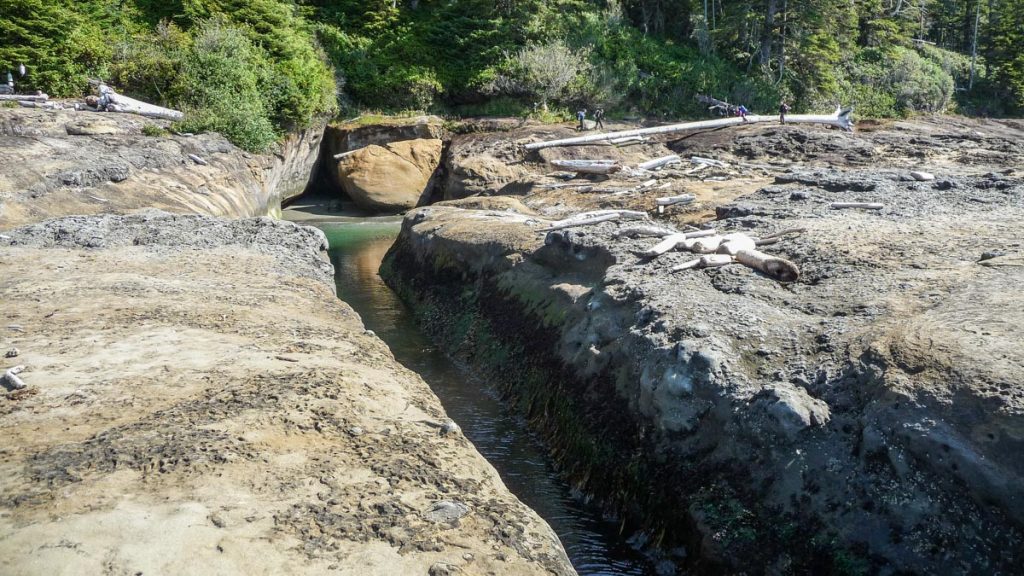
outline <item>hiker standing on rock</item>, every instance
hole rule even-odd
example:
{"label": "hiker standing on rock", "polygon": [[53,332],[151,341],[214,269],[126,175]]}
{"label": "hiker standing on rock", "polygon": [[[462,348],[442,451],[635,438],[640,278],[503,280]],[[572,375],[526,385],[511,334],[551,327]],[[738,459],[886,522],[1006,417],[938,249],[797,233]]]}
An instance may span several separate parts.
{"label": "hiker standing on rock", "polygon": [[744,105],[740,105],[737,109],[737,115],[741,117],[744,122],[747,122],[746,116],[749,112],[749,111]]}
{"label": "hiker standing on rock", "polygon": [[790,107],[784,100],[780,102],[779,110],[780,120],[780,124],[785,124],[785,115],[790,109]]}
{"label": "hiker standing on rock", "polygon": [[586,129],[585,123],[586,115],[586,108],[581,108],[576,115],[579,123],[578,130],[581,131],[585,131]]}
{"label": "hiker standing on rock", "polygon": [[603,122],[604,112],[603,108],[598,108],[594,113],[594,117],[596,124],[595,128],[603,130],[604,126]]}

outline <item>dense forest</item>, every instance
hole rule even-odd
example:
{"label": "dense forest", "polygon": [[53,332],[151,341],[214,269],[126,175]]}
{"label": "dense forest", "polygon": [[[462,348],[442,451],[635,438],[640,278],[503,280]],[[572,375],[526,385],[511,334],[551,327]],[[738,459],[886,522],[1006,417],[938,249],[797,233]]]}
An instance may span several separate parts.
{"label": "dense forest", "polygon": [[827,110],[839,103],[853,107],[862,116],[897,116],[920,112],[955,112],[986,115],[1020,114],[1024,106],[1024,0],[0,0],[0,72],[25,64],[29,73],[16,79],[20,89],[42,90],[54,96],[77,96],[87,91],[89,78],[102,78],[128,94],[189,112],[183,130],[219,130],[246,149],[262,150],[285,130],[310,124],[314,118],[370,110],[387,112],[425,110],[448,114],[511,114],[558,118],[576,106],[601,106],[620,116],[683,117],[703,112],[692,96],[707,92],[758,111],[773,111],[782,97],[799,110]]}

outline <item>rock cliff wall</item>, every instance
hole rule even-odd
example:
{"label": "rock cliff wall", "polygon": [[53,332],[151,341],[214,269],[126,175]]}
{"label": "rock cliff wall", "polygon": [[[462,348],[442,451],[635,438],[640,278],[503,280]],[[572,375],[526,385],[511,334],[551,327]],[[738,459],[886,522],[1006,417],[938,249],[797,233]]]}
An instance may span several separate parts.
{"label": "rock cliff wall", "polygon": [[239,150],[218,134],[179,136],[173,135],[147,136],[142,132],[161,128],[168,123],[126,114],[0,108],[0,230],[64,215],[126,212],[146,208],[159,208],[173,212],[238,217],[279,214],[281,202],[302,193],[313,172],[319,155],[322,127],[314,127],[286,137],[274,152],[259,156]]}

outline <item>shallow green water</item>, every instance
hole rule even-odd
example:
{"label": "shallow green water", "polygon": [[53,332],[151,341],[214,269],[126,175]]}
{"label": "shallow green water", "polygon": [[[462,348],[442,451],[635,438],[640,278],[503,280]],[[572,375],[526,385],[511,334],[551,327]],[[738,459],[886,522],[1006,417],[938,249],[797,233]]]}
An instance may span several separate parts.
{"label": "shallow green water", "polygon": [[556,476],[542,447],[527,430],[523,421],[507,412],[493,390],[472,378],[432,344],[418,329],[410,312],[378,275],[379,264],[401,228],[398,219],[354,218],[346,221],[316,224],[327,234],[339,298],[348,303],[362,317],[364,324],[386,342],[399,362],[421,375],[440,399],[449,415],[461,426],[465,434],[496,469],[509,489],[544,518],[560,537],[575,567],[581,575],[646,575],[654,573],[649,561],[628,545],[615,524],[602,519],[599,513],[572,497],[569,487]]}

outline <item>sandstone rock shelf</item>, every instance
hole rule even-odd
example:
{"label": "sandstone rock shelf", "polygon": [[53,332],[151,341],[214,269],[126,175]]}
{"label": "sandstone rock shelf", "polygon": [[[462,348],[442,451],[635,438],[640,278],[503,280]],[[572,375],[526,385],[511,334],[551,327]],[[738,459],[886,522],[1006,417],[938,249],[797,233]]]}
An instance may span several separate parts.
{"label": "sandstone rock shelf", "polygon": [[288,136],[270,153],[262,155],[243,152],[217,134],[144,136],[143,128],[163,128],[170,123],[129,114],[103,113],[68,110],[5,109],[0,109],[0,194],[0,230],[64,215],[124,212],[146,208],[159,208],[173,212],[239,217],[279,214],[281,202],[303,193],[317,165],[323,126],[317,126]]}
{"label": "sandstone rock shelf", "polygon": [[6,231],[0,239],[0,349],[18,348],[27,389],[7,393],[0,407],[0,429],[6,439],[0,452],[0,564],[2,573],[251,574],[575,574],[550,528],[506,490],[495,472],[458,430],[452,430],[436,397],[419,377],[398,365],[385,345],[365,329],[359,317],[334,295],[331,265],[324,259],[325,239],[317,230],[265,218],[232,220],[149,211],[130,216],[71,217]]}

